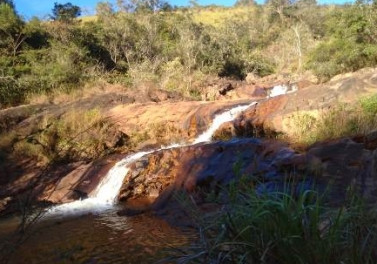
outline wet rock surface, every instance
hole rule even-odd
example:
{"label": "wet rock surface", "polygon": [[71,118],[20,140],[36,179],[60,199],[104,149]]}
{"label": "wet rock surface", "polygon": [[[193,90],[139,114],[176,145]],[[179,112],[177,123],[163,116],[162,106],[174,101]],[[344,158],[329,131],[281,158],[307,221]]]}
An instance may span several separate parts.
{"label": "wet rock surface", "polygon": [[219,102],[176,102],[154,103],[136,104],[120,105],[110,109],[106,114],[110,120],[117,125],[120,131],[127,135],[136,138],[140,138],[141,147],[148,145],[163,144],[168,144],[172,142],[188,141],[194,138],[199,134],[206,130],[210,125],[215,115],[235,106],[242,104],[249,104],[251,100],[238,100]]}
{"label": "wet rock surface", "polygon": [[107,173],[117,161],[118,161],[124,156],[116,154],[87,163],[85,162],[77,162],[66,164],[56,165],[50,168],[41,168],[37,171],[33,163],[25,163],[25,167],[17,171],[16,168],[8,167],[12,172],[0,190],[0,215],[18,212],[24,208],[29,208],[33,203],[52,204],[57,203],[57,204],[70,202],[81,199],[85,199],[98,185],[100,181]]}
{"label": "wet rock surface", "polygon": [[[302,191],[311,189],[326,193],[329,203],[335,206],[341,204],[346,198],[347,192],[351,189],[365,198],[370,202],[377,202],[376,187],[377,182],[376,149],[368,149],[365,143],[359,143],[351,139],[343,139],[330,142],[316,144],[303,153],[298,153],[283,143],[269,140],[249,139],[236,139],[226,142],[217,142],[161,151],[151,154],[132,164],[121,190],[119,199],[129,201],[145,198],[151,199],[149,209],[164,210],[166,205],[177,207],[171,201],[177,191],[183,190],[190,193],[195,193],[199,190],[208,192],[219,191],[221,187],[233,181],[245,180],[255,187],[258,193],[266,193],[279,191],[297,194]],[[195,195],[196,202],[201,203],[200,195]],[[144,203],[143,211],[147,210]]]}

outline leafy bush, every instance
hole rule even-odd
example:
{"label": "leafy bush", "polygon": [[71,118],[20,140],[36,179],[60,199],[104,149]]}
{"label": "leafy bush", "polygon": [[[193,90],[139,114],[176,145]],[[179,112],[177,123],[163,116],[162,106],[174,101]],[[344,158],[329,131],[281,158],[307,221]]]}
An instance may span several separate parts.
{"label": "leafy bush", "polygon": [[320,44],[311,54],[308,61],[307,66],[310,69],[323,81],[325,81],[338,74],[346,72],[355,71],[364,67],[373,66],[377,64],[377,46],[369,44],[360,44],[343,39],[334,39]]}
{"label": "leafy bush", "polygon": [[371,117],[376,116],[377,114],[377,95],[373,95],[375,96],[366,97],[361,99],[360,101],[361,107],[364,113],[367,114],[371,115]]}
{"label": "leafy bush", "polygon": [[1,78],[0,76],[0,108],[2,108],[17,104],[24,102],[25,98],[25,90],[21,87],[20,86],[18,82],[12,78],[8,77],[9,78]]}
{"label": "leafy bush", "polygon": [[377,34],[376,27],[377,20],[375,18],[377,13],[377,9],[375,5],[371,5],[367,2],[358,1],[355,5],[349,6],[343,9],[334,9],[329,15],[326,20],[326,36],[323,42],[314,49],[309,57],[307,67],[315,72],[322,80],[326,80],[337,74],[345,72],[354,71],[364,67],[375,66],[377,63],[377,42],[376,38]]}

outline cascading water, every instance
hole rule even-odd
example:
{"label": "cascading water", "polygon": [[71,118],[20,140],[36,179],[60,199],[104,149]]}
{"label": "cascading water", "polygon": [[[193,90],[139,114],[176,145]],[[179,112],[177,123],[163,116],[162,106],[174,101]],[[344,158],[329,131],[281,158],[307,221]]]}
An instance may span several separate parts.
{"label": "cascading water", "polygon": [[[68,203],[52,207],[47,211],[47,215],[63,214],[68,213],[86,212],[88,211],[92,212],[101,211],[112,207],[115,203],[123,181],[129,170],[129,165],[135,161],[146,155],[157,151],[201,143],[207,142],[211,141],[213,135],[220,126],[226,122],[234,120],[239,114],[258,102],[253,102],[252,104],[237,106],[216,116],[207,131],[200,135],[190,144],[176,144],[148,151],[140,152],[130,155],[120,161],[111,169],[93,192],[91,193],[89,198]],[[287,87],[279,85],[274,87],[271,91],[270,97],[275,96],[289,92]]]}
{"label": "cascading water", "polygon": [[252,106],[256,104],[256,102],[254,102],[248,105],[240,106],[238,106],[233,108],[221,114],[215,116],[214,120],[213,120],[212,124],[207,131],[200,135],[194,140],[193,144],[212,141],[211,140],[213,135],[218,128],[223,124],[230,121],[234,120],[239,114],[247,109]]}
{"label": "cascading water", "polygon": [[[107,174],[97,187],[91,194],[89,198],[68,203],[56,206],[51,208],[47,211],[47,215],[52,214],[81,212],[92,211],[101,211],[107,208],[109,208],[116,203],[116,199],[122,185],[123,180],[129,170],[128,165],[139,159],[145,155],[158,151],[171,148],[187,146],[187,144],[176,144],[166,147],[162,147],[158,149],[136,153],[128,156],[117,163],[115,165]],[[196,138],[191,145],[210,141],[214,132],[223,124],[233,120],[243,111],[257,103],[255,102],[248,105],[237,106],[216,116],[208,130]]]}
{"label": "cascading water", "polygon": [[[52,207],[47,211],[47,215],[63,213],[70,213],[92,211],[101,211],[105,209],[110,208],[115,202],[120,189],[124,178],[127,174],[129,170],[128,165],[146,155],[153,152],[153,150],[147,151],[139,152],[135,153],[128,156],[117,163],[112,167],[104,178],[92,193],[89,198],[82,200],[78,200],[73,202],[60,205]],[[167,148],[175,147],[173,145]],[[160,149],[166,149],[165,147]]]}
{"label": "cascading water", "polygon": [[290,93],[297,91],[297,87],[294,83],[293,85],[277,85],[273,87],[270,91],[268,98],[273,97],[274,97],[285,94]]}

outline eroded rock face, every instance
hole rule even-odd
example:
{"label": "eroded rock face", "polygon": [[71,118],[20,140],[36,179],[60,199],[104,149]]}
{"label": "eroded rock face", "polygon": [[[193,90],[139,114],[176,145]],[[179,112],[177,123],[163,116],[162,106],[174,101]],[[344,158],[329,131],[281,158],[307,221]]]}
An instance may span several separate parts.
{"label": "eroded rock face", "polygon": [[147,198],[153,201],[150,208],[159,209],[171,198],[172,193],[177,190],[185,190],[189,192],[200,190],[215,191],[233,180],[238,180],[242,177],[252,183],[258,193],[277,191],[288,191],[294,193],[308,189],[326,191],[329,202],[334,205],[340,205],[346,198],[347,192],[350,188],[372,202],[377,202],[377,157],[376,150],[366,148],[366,144],[347,139],[317,144],[303,153],[296,152],[281,142],[253,139],[238,139],[225,142],[218,142],[156,152],[134,163],[124,182],[119,196],[119,200],[131,200],[141,198]]}
{"label": "eroded rock face", "polygon": [[19,174],[12,174],[14,178],[3,184],[0,193],[0,214],[17,212],[21,210],[23,206],[30,206],[30,204],[23,204],[27,202],[30,203],[57,204],[70,202],[81,199],[85,199],[98,185],[100,181],[114,165],[118,161],[122,158],[122,155],[113,155],[89,163],[79,162],[61,165],[57,165],[49,169],[44,169],[36,170],[35,167],[20,171]]}
{"label": "eroded rock face", "polygon": [[[127,101],[112,101],[121,97],[111,94],[102,98],[96,97],[92,100],[86,99],[60,106],[48,106],[37,108],[20,107],[1,111],[0,115],[5,124],[0,129],[17,129],[20,138],[26,138],[33,130],[33,124],[38,124],[47,113],[58,116],[70,109],[89,109],[97,103],[103,113],[114,125],[109,128],[103,142],[105,150],[115,150],[127,153],[132,149],[137,150],[157,145],[166,144],[173,142],[189,141],[208,128],[214,116],[226,109],[250,101],[204,102],[196,102],[188,101],[184,102],[144,103],[137,103],[131,104]],[[83,157],[79,160],[46,168],[38,164],[38,160],[24,159],[22,157],[1,165],[0,170],[0,199],[1,207],[5,208],[12,203],[16,204],[25,197],[31,197],[30,201],[45,201],[55,203],[63,203],[86,197],[97,186],[98,180],[106,173],[98,172],[99,168],[108,167],[100,161],[96,161]],[[156,101],[165,100],[165,93],[156,93]],[[9,122],[5,118],[13,111],[15,117]],[[28,116],[29,111],[35,111],[35,115]],[[90,134],[96,140],[96,134]],[[107,156],[107,161],[113,158]]]}
{"label": "eroded rock face", "polygon": [[120,105],[110,109],[106,115],[115,123],[122,132],[131,137],[141,139],[136,144],[140,144],[139,149],[147,145],[162,144],[168,144],[172,142],[188,141],[193,139],[209,127],[215,115],[220,113],[226,109],[242,104],[251,102],[253,99],[248,100],[241,100],[218,102],[166,102],[162,104],[155,103],[137,104]]}

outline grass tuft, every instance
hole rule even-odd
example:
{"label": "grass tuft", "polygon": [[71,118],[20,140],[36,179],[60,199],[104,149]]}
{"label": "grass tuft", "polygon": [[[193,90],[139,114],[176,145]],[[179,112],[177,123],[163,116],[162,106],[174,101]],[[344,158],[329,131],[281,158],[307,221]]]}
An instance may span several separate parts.
{"label": "grass tuft", "polygon": [[375,211],[368,210],[361,200],[352,195],[346,205],[340,208],[332,208],[327,206],[316,191],[303,191],[298,197],[287,193],[271,193],[263,195],[257,194],[252,188],[242,190],[237,192],[237,201],[232,203],[198,228],[200,235],[198,243],[189,246],[175,253],[179,263],[269,263],[273,264],[284,263],[290,264],[297,263],[374,263],[377,256],[377,216]]}
{"label": "grass tuft", "polygon": [[363,98],[355,105],[351,105],[341,104],[327,111],[319,112],[318,114],[304,113],[297,113],[292,116],[293,131],[291,138],[288,140],[301,144],[312,144],[319,141],[341,138],[342,137],[365,135],[372,131],[377,129],[377,95]]}

